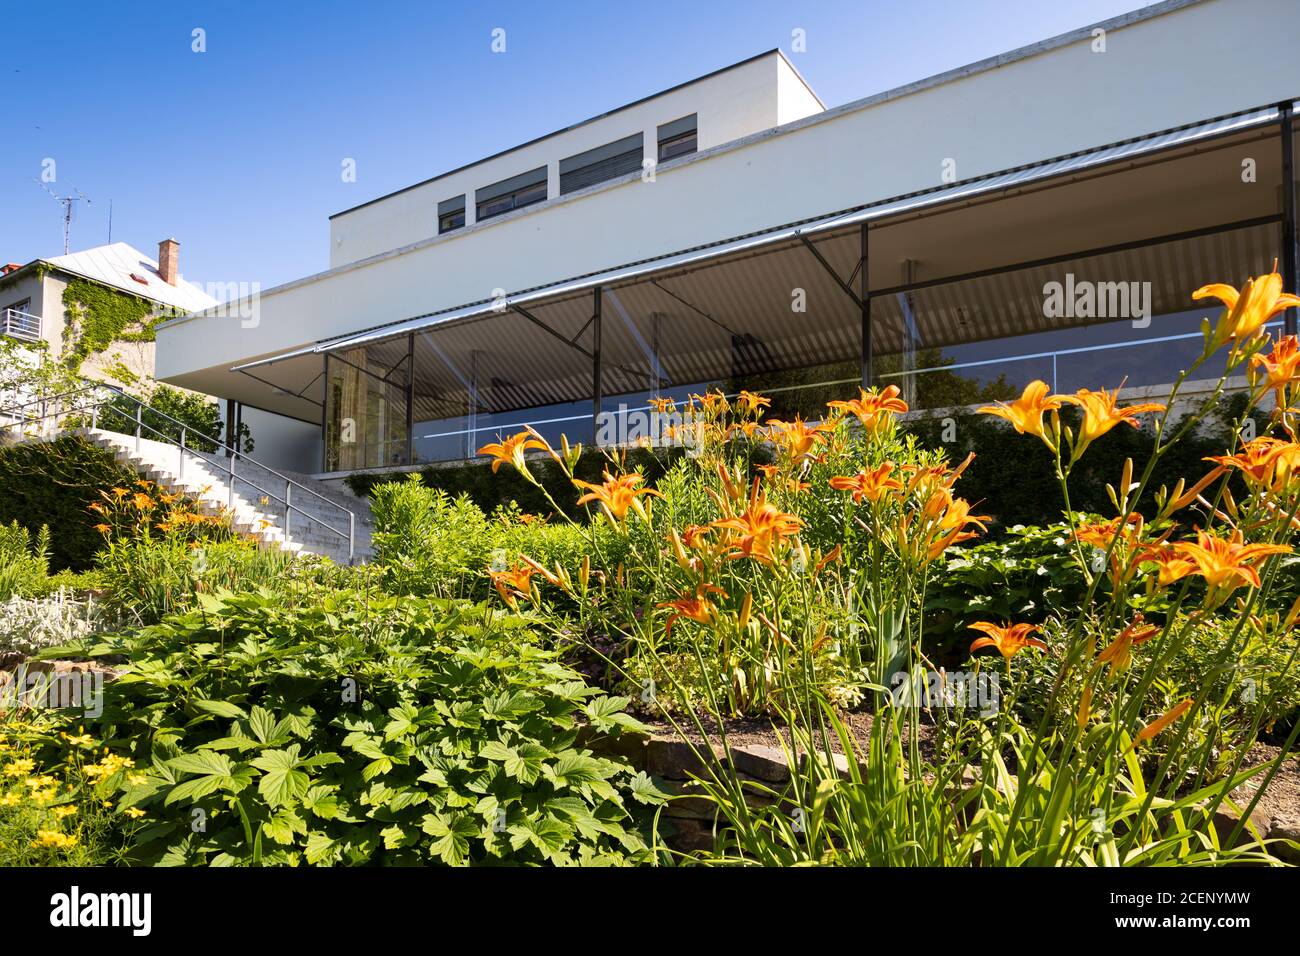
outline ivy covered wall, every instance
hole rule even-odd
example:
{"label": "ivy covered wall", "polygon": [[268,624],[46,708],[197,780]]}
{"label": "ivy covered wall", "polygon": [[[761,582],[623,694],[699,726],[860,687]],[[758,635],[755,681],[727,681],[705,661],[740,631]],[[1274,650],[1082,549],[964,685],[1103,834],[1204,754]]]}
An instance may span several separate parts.
{"label": "ivy covered wall", "polygon": [[78,371],[90,356],[104,352],[117,343],[154,342],[156,324],[176,313],[170,309],[162,309],[154,302],[87,279],[76,277],[69,279],[62,295],[64,309],[63,362],[71,370]]}

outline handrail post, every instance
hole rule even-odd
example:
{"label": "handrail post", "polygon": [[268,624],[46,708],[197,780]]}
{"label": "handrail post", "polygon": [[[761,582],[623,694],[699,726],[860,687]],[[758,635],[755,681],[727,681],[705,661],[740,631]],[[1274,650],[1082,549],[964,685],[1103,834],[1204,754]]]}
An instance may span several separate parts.
{"label": "handrail post", "polygon": [[285,501],[286,509],[284,526],[285,544],[287,545],[291,543],[290,530],[290,525],[292,508],[291,501],[291,495],[292,483],[286,479],[286,486]]}
{"label": "handrail post", "polygon": [[349,565],[353,564],[355,559],[355,513],[350,510],[348,511],[349,521]]}
{"label": "handrail post", "polygon": [[186,428],[182,426],[180,434],[178,473],[178,479],[183,479],[184,475],[184,465],[186,446]]}
{"label": "handrail post", "polygon": [[233,512],[234,482],[235,482],[234,469],[234,456],[227,455],[228,469],[227,508]]}
{"label": "handrail post", "polygon": [[140,452],[141,448],[142,426],[142,405],[137,401],[135,408],[135,449],[137,456]]}

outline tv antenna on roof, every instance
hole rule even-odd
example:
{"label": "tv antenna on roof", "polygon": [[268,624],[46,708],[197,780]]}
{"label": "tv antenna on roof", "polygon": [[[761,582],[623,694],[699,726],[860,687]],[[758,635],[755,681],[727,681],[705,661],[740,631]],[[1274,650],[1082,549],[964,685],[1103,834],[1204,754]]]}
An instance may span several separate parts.
{"label": "tv antenna on roof", "polygon": [[68,254],[70,246],[70,231],[71,225],[75,218],[75,204],[83,201],[88,204],[92,202],[79,189],[73,187],[74,195],[60,196],[49,188],[47,184],[37,179],[33,179],[54,199],[64,207],[63,224],[64,246],[64,255]]}

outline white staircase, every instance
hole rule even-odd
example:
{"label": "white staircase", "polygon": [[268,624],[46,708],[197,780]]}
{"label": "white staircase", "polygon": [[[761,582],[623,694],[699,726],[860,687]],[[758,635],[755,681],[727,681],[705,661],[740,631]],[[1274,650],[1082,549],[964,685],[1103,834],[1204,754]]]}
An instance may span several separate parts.
{"label": "white staircase", "polygon": [[371,521],[368,501],[329,487],[305,475],[275,472],[243,456],[227,457],[224,452],[208,453],[181,448],[173,443],[130,436],[98,428],[81,427],[72,432],[113,454],[116,460],[172,493],[181,492],[198,500],[200,510],[206,513],[230,512],[234,529],[268,548],[326,556],[339,564],[362,563],[371,557]]}

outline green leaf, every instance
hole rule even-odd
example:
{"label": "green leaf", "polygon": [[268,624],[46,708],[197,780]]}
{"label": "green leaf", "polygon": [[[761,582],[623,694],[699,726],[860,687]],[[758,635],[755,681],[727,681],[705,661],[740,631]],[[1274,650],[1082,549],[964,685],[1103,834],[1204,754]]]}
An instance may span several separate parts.
{"label": "green leaf", "polygon": [[227,718],[239,718],[245,716],[245,711],[237,705],[227,701],[208,699],[196,699],[191,702],[199,709],[217,716]]}
{"label": "green leaf", "polygon": [[298,757],[299,745],[295,744],[284,750],[267,751],[251,762],[253,766],[265,772],[258,784],[258,791],[272,807],[287,806],[306,794],[311,784],[310,776],[298,769],[300,762]]}

